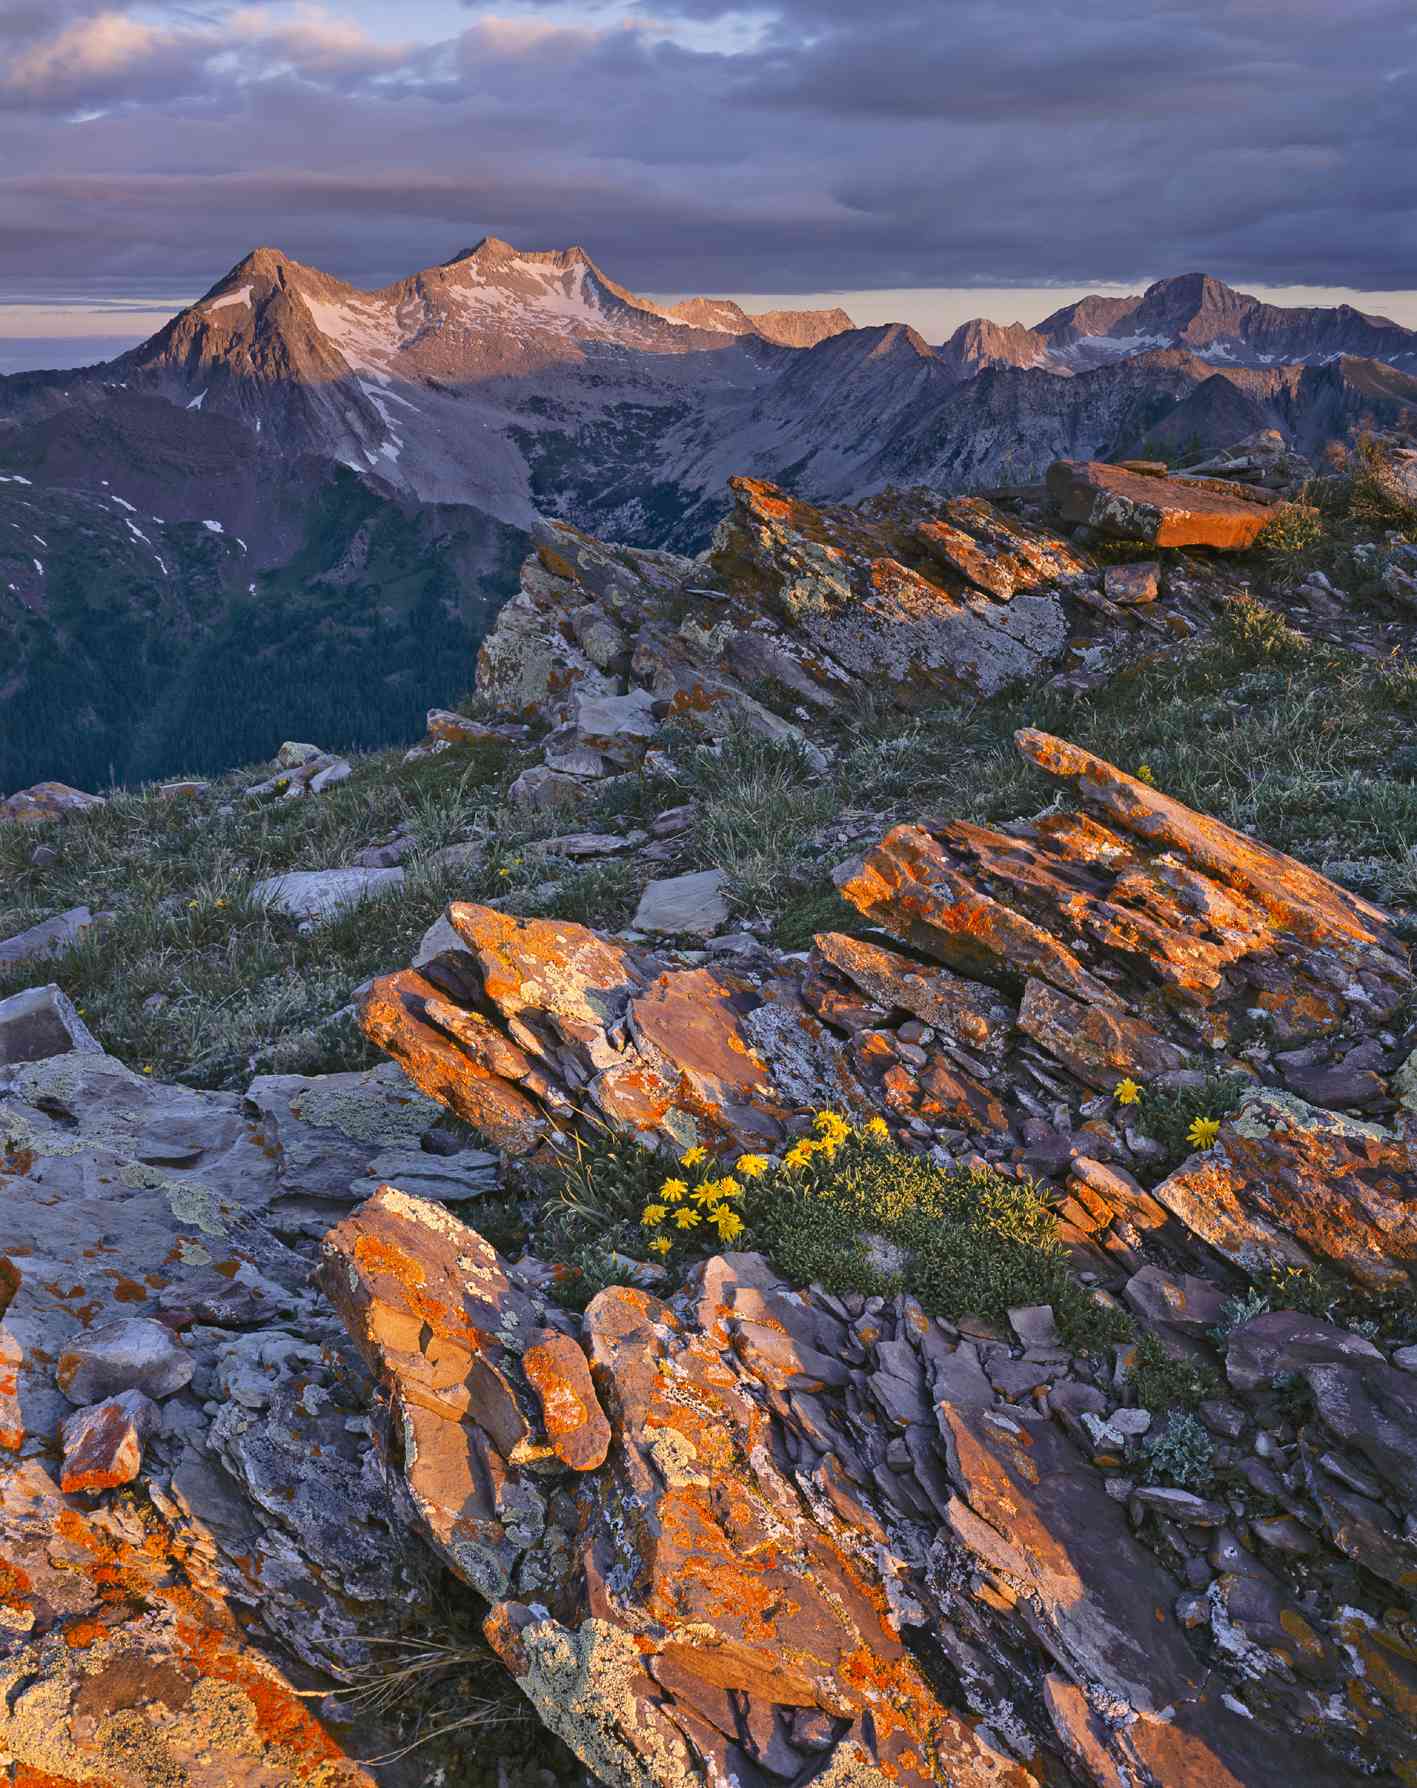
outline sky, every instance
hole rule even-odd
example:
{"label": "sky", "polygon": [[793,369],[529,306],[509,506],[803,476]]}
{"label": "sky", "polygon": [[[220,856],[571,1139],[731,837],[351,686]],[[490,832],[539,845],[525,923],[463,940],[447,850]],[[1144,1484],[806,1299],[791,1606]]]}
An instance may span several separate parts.
{"label": "sky", "polygon": [[488,232],[534,249],[581,243],[611,276],[647,295],[730,294],[749,307],[841,301],[859,322],[905,319],[936,341],[970,314],[1031,322],[1082,291],[1131,291],[1163,273],[1203,269],[1259,294],[1320,287],[1417,325],[1417,6],[1402,0],[824,0],[399,0],[230,3],[226,0],[0,0],[0,339],[0,371],[43,342],[73,361],[140,338],[263,242],[359,285],[376,286],[460,251]]}

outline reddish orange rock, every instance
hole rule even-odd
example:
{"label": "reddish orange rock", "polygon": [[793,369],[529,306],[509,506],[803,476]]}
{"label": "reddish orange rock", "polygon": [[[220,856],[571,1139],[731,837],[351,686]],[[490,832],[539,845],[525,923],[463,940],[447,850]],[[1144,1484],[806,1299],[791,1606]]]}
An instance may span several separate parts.
{"label": "reddish orange rock", "polygon": [[141,1469],[143,1447],[162,1424],[158,1406],[139,1390],[129,1390],[78,1411],[64,1422],[61,1433],[64,1460],[60,1486],[64,1493],[95,1492],[115,1488],[133,1481]]}
{"label": "reddish orange rock", "polygon": [[526,1377],[540,1402],[543,1422],[556,1456],[576,1471],[594,1470],[604,1463],[610,1445],[611,1431],[592,1384],[587,1360],[581,1348],[570,1336],[542,1330],[523,1354],[522,1364]]}
{"label": "reddish orange rock", "polygon": [[1236,496],[1222,489],[1203,488],[1190,481],[1155,477],[1099,462],[1061,461],[1054,462],[1047,474],[1048,494],[1066,522],[1086,525],[1110,537],[1143,541],[1154,546],[1203,546],[1227,550],[1244,550],[1252,545],[1272,515],[1269,505]]}
{"label": "reddish orange rock", "polygon": [[537,1106],[510,1082],[488,1068],[486,1056],[477,1060],[428,1018],[429,1003],[444,1000],[438,989],[416,970],[410,969],[377,979],[360,1006],[359,1022],[366,1035],[398,1061],[416,1086],[454,1111],[507,1153],[519,1155],[533,1151],[545,1130],[545,1120]]}

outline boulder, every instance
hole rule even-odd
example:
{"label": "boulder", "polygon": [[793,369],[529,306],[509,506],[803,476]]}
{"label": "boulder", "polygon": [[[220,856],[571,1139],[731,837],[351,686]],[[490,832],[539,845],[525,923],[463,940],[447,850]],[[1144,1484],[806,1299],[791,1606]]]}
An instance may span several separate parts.
{"label": "boulder", "polygon": [[0,822],[36,823],[55,822],[106,806],[105,798],[78,790],[58,782],[49,781],[36,784],[0,800]]}
{"label": "boulder", "polygon": [[646,689],[636,688],[623,695],[612,695],[590,690],[576,692],[572,702],[576,744],[582,750],[600,754],[618,767],[627,768],[638,762],[661,726],[654,713],[654,699]]}
{"label": "boulder", "polygon": [[1126,606],[1144,605],[1156,601],[1160,594],[1160,565],[1154,561],[1107,566],[1104,575],[1104,593],[1111,602]]}
{"label": "boulder", "polygon": [[285,741],[279,748],[272,761],[276,768],[286,770],[296,769],[330,755],[322,751],[320,747],[312,744],[294,741]]}
{"label": "boulder", "polygon": [[1171,477],[1160,478],[1093,461],[1079,462],[1060,460],[1050,466],[1047,476],[1048,496],[1066,522],[1086,526],[1107,537],[1141,541],[1159,547],[1205,546],[1225,550],[1244,550],[1252,546],[1271,516],[1270,506],[1223,489],[1204,489],[1196,482]]}
{"label": "boulder", "polygon": [[191,1382],[193,1363],[170,1329],[161,1322],[141,1317],[128,1317],[90,1330],[77,1337],[60,1356],[54,1372],[61,1391],[76,1405],[90,1404],[135,1389],[154,1399],[166,1397]]}
{"label": "boulder", "polygon": [[41,922],[6,940],[0,940],[0,970],[24,961],[63,954],[82,938],[94,921],[88,906],[78,906]]}
{"label": "boulder", "polygon": [[1314,1364],[1374,1361],[1383,1364],[1383,1357],[1371,1340],[1318,1318],[1283,1310],[1264,1313],[1232,1330],[1226,1341],[1225,1370],[1231,1386],[1245,1392],[1271,1388],[1277,1379],[1295,1374]]}
{"label": "boulder", "polygon": [[0,1001],[0,1068],[13,1064],[44,1059],[76,1050],[94,1054],[103,1052],[71,1002],[55,983],[23,990]]}
{"label": "boulder", "polygon": [[389,893],[402,886],[406,873],[400,868],[373,868],[358,867],[287,873],[264,879],[252,888],[252,900],[309,923],[318,923],[346,912],[366,900]]}

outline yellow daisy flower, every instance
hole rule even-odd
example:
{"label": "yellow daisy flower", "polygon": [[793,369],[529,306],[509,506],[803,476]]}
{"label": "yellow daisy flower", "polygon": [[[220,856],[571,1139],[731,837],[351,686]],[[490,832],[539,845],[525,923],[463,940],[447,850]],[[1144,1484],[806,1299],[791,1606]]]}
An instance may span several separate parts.
{"label": "yellow daisy flower", "polygon": [[674,1205],[679,1203],[689,1191],[687,1182],[681,1179],[669,1179],[664,1182],[660,1189],[660,1198],[667,1204]]}
{"label": "yellow daisy flower", "polygon": [[1186,1134],[1186,1141],[1197,1149],[1207,1149],[1213,1145],[1218,1135],[1220,1127],[1219,1120],[1209,1117],[1197,1117],[1190,1126]]}
{"label": "yellow daisy flower", "polygon": [[717,1180],[709,1179],[700,1183],[691,1194],[692,1201],[701,1205],[708,1205],[716,1203],[720,1197],[720,1184]]}
{"label": "yellow daisy flower", "polygon": [[732,1176],[726,1176],[718,1182],[720,1196],[725,1200],[742,1197],[744,1189],[741,1183]]}
{"label": "yellow daisy flower", "polygon": [[698,1225],[701,1220],[701,1213],[689,1206],[683,1206],[674,1213],[673,1221],[681,1229],[689,1229]]}
{"label": "yellow daisy flower", "polygon": [[661,1236],[656,1238],[649,1243],[649,1251],[663,1256],[669,1253],[672,1247],[672,1242],[668,1236]]}
{"label": "yellow daisy flower", "polygon": [[642,1214],[641,1221],[642,1225],[648,1227],[655,1227],[662,1223],[668,1214],[668,1208],[662,1204],[655,1203],[646,1206]]}
{"label": "yellow daisy flower", "polygon": [[710,1220],[717,1228],[720,1239],[724,1241],[732,1241],[743,1232],[744,1224],[739,1214],[726,1206],[720,1205],[710,1215]]}
{"label": "yellow daisy flower", "polygon": [[1119,1104],[1129,1106],[1140,1102],[1143,1090],[1140,1084],[1129,1076],[1119,1081],[1114,1089],[1114,1097]]}
{"label": "yellow daisy flower", "polygon": [[682,1154],[680,1158],[681,1165],[691,1168],[704,1162],[707,1158],[707,1151],[702,1145],[694,1145]]}
{"label": "yellow daisy flower", "polygon": [[864,1127],[864,1133],[872,1142],[885,1142],[890,1140],[890,1131],[889,1126],[883,1118],[878,1115],[872,1117]]}
{"label": "yellow daisy flower", "polygon": [[814,1120],[814,1127],[823,1138],[838,1144],[846,1140],[849,1133],[849,1127],[843,1118],[837,1113],[823,1110],[817,1113]]}
{"label": "yellow daisy flower", "polygon": [[803,1141],[794,1145],[784,1156],[784,1165],[788,1168],[794,1170],[808,1166],[816,1152],[814,1144]]}
{"label": "yellow daisy flower", "polygon": [[745,1154],[739,1158],[735,1166],[735,1171],[745,1179],[752,1180],[760,1177],[768,1171],[769,1163],[765,1156],[754,1154]]}

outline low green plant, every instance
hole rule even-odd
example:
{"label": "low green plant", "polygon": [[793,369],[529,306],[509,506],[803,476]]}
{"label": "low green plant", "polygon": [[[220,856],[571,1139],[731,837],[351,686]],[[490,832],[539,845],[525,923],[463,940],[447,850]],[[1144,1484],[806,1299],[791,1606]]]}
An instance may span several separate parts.
{"label": "low green plant", "polygon": [[780,1167],[750,1182],[743,1207],[749,1244],[765,1251],[785,1277],[797,1284],[820,1283],[829,1291],[888,1295],[907,1290],[930,1313],[949,1318],[973,1316],[1004,1327],[1011,1306],[1050,1303],[1069,1344],[1091,1350],[1130,1332],[1127,1320],[1097,1303],[1072,1276],[1057,1237],[1054,1213],[1040,1186],[996,1171],[945,1169],[888,1141],[883,1121],[872,1126],[850,1131],[832,1146],[833,1129],[787,1152]]}
{"label": "low green plant", "polygon": [[1213,1483],[1215,1442],[1198,1418],[1184,1409],[1172,1409],[1160,1429],[1148,1434],[1141,1447],[1145,1478],[1150,1482],[1204,1493]]}
{"label": "low green plant", "polygon": [[1243,1074],[1207,1074],[1202,1085],[1167,1091],[1143,1089],[1132,1111],[1136,1127],[1164,1151],[1155,1169],[1161,1178],[1169,1173],[1198,1148],[1208,1147],[1215,1137],[1215,1127],[1238,1108],[1252,1082]]}
{"label": "low green plant", "polygon": [[1168,1410],[1194,1411],[1206,1399],[1216,1396],[1220,1389],[1218,1377],[1208,1366],[1187,1359],[1173,1357],[1153,1334],[1144,1334],[1136,1341],[1130,1371],[1130,1385],[1138,1405],[1155,1413]]}

